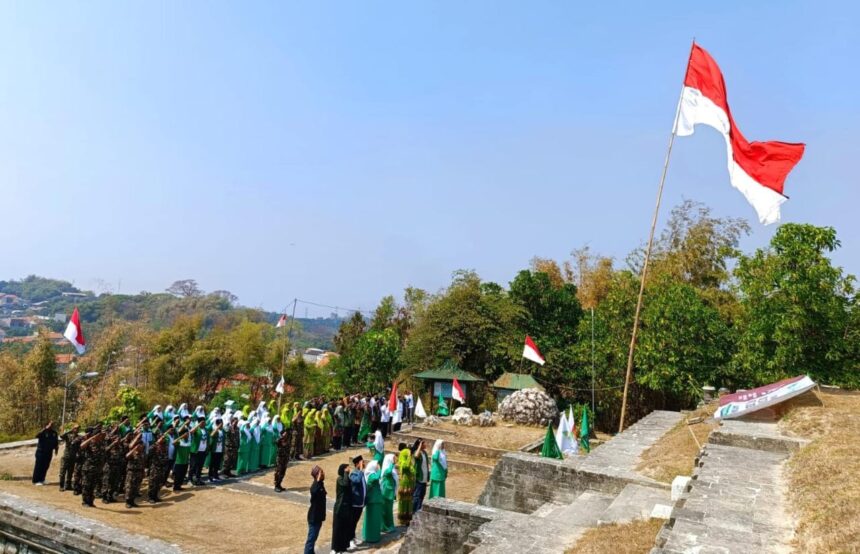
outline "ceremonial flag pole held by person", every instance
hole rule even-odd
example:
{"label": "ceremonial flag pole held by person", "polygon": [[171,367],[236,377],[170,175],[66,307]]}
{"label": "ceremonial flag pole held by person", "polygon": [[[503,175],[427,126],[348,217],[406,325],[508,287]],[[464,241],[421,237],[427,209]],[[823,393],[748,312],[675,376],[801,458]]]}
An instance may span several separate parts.
{"label": "ceremonial flag pole held by person", "polygon": [[397,383],[395,380],[393,383],[391,392],[388,404],[389,411],[393,413],[397,407]]}
{"label": "ceremonial flag pole held by person", "polygon": [[780,221],[780,207],[788,198],[784,193],[784,182],[788,174],[802,157],[805,147],[802,143],[766,142],[749,142],[740,132],[731,114],[727,100],[727,89],[720,69],[711,55],[693,41],[666,154],[640,277],[640,285],[629,348],[619,425],[619,432],[624,430],[627,398],[632,372],[633,360],[647,273],[656,225],[675,135],[686,136],[692,135],[697,124],[709,125],[721,133],[726,141],[729,175],[732,186],[740,191],[755,210],[761,223],[766,225]]}
{"label": "ceremonial flag pole held by person", "polygon": [[64,333],[64,337],[74,346],[79,355],[85,354],[86,348],[86,341],[82,330],[78,308],[76,306],[70,318],[67,328]]}
{"label": "ceremonial flag pole held by person", "polygon": [[542,366],[545,364],[545,359],[541,354],[537,346],[529,335],[526,335],[522,357],[537,363]]}
{"label": "ceremonial flag pole held by person", "polygon": [[281,328],[286,326],[286,323],[287,319],[286,314],[282,314],[278,321],[276,325],[276,328]]}

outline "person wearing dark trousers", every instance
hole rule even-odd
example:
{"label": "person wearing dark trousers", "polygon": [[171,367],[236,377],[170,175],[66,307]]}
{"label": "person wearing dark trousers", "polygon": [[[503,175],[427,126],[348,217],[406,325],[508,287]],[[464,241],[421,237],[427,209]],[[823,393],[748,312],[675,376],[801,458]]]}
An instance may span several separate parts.
{"label": "person wearing dark trousers", "polygon": [[203,486],[202,471],[206,458],[208,446],[208,433],[205,427],[205,417],[198,417],[198,422],[192,430],[190,434],[191,442],[191,455],[189,475],[189,481],[196,486]]}
{"label": "person wearing dark trousers", "polygon": [[308,522],[308,534],[304,549],[304,554],[315,554],[314,547],[322,526],[326,518],[326,491],[324,485],[325,473],[317,464],[311,469],[311,475],[314,480],[310,488],[310,505],[307,518]]}
{"label": "person wearing dark trousers", "polygon": [[349,477],[351,489],[352,509],[352,525],[350,537],[350,545],[352,549],[361,542],[356,537],[357,526],[362,514],[366,502],[367,486],[363,470],[365,466],[365,462],[360,455],[353,458],[352,461],[355,469],[349,473]]}
{"label": "person wearing dark trousers", "polygon": [[35,454],[35,463],[32,478],[32,483],[38,486],[44,485],[45,478],[51,462],[53,455],[58,452],[59,442],[59,438],[57,433],[53,427],[53,421],[51,421],[35,436],[38,442]]}
{"label": "person wearing dark trousers", "polygon": [[215,427],[210,435],[211,443],[209,470],[209,482],[215,482],[220,481],[219,473],[224,456],[226,433],[223,428],[223,423],[220,418],[215,420]]}
{"label": "person wearing dark trousers", "polygon": [[415,487],[413,491],[413,514],[417,513],[422,507],[430,477],[430,463],[429,458],[426,452],[426,445],[422,439],[416,439],[411,449],[413,452],[415,467]]}

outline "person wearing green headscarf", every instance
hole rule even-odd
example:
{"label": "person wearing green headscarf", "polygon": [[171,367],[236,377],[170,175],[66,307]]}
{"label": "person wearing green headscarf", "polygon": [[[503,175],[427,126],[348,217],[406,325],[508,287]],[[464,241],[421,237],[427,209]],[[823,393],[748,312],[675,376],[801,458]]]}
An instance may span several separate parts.
{"label": "person wearing green headscarf", "polygon": [[317,411],[315,417],[316,428],[314,434],[314,451],[315,455],[320,455],[324,453],[325,449],[323,444],[325,433],[326,420],[323,411]]}
{"label": "person wearing green headscarf", "polygon": [[314,454],[314,444],[315,433],[317,429],[316,416],[316,410],[309,408],[304,417],[303,428],[304,432],[303,443],[303,454],[306,459],[311,459]]}
{"label": "person wearing green headscarf", "polygon": [[399,476],[398,491],[398,521],[400,525],[409,525],[413,514],[413,494],[415,485],[416,473],[412,451],[408,448],[404,447],[399,454],[397,465],[397,471]]}
{"label": "person wearing green headscarf", "polygon": [[381,490],[383,499],[382,512],[382,532],[389,533],[395,530],[393,511],[393,506],[396,499],[398,487],[398,474],[396,470],[395,458],[393,452],[385,455],[382,467],[381,486]]}

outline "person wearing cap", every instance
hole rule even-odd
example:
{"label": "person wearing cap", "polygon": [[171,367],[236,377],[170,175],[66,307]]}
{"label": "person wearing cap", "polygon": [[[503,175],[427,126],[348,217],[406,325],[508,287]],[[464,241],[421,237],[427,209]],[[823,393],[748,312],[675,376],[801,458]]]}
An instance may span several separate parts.
{"label": "person wearing cap", "polygon": [[426,444],[421,438],[416,440],[411,449],[413,454],[415,466],[415,485],[413,493],[413,513],[417,513],[422,508],[427,489],[430,479],[430,460],[426,450]]}
{"label": "person wearing cap", "polygon": [[61,458],[59,477],[59,487],[61,492],[72,488],[72,479],[79,443],[77,440],[79,433],[79,425],[73,424],[71,428],[60,436],[60,438],[64,444],[64,453]]}
{"label": "person wearing cap", "polygon": [[366,479],[363,471],[365,467],[363,456],[359,455],[352,459],[354,470],[349,473],[349,477],[351,489],[352,509],[352,520],[350,538],[350,544],[353,549],[356,545],[360,543],[357,539],[356,535],[358,523],[361,518],[362,513],[366,504],[367,486]]}
{"label": "person wearing cap", "polygon": [[325,474],[320,466],[316,465],[311,469],[311,475],[314,480],[310,488],[310,505],[307,518],[308,524],[308,534],[304,549],[304,554],[315,554],[314,546],[319,535],[320,530],[326,518],[326,491],[324,485]]}

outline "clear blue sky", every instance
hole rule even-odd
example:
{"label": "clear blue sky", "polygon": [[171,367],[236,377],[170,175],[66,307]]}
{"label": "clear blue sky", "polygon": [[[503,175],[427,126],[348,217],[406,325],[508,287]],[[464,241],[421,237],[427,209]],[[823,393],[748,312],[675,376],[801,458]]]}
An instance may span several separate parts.
{"label": "clear blue sky", "polygon": [[[412,285],[435,291],[449,283],[452,270],[466,267],[505,285],[534,255],[561,258],[580,245],[620,258],[645,239],[690,41],[693,35],[722,65],[736,122],[748,138],[807,142],[807,154],[787,180],[783,220],[836,226],[844,246],[834,259],[852,273],[860,273],[859,147],[860,11],[854,3],[804,2],[615,3],[603,2],[50,2],[0,3],[0,183],[3,230],[0,278],[17,278],[31,273],[68,279],[92,289],[100,278],[125,292],[162,289],[178,278],[196,278],[205,290],[230,289],[246,304],[279,310],[293,297],[369,309],[382,296]],[[707,202],[719,214],[754,218],[754,211],[729,184],[722,138],[704,128],[694,136],[677,140],[667,183],[663,215],[684,197]],[[755,224],[744,249],[765,245],[776,228]]]}

